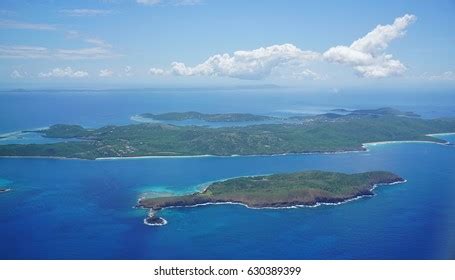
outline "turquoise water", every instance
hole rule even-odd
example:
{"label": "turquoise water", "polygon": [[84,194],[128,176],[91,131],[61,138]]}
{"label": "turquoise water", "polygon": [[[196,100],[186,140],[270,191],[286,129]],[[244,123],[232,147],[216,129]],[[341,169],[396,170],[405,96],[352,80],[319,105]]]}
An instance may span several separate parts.
{"label": "turquoise water", "polygon": [[4,144],[39,144],[56,143],[61,142],[78,141],[82,140],[69,138],[62,139],[64,138],[47,138],[42,136],[42,134],[35,132],[31,132],[18,131],[4,134],[0,134],[0,145]]}
{"label": "turquoise water", "polygon": [[[0,158],[0,186],[11,188],[12,192],[0,193],[0,259],[455,259],[455,146],[421,143],[397,143],[372,146],[368,152],[334,154],[233,157],[160,158],[91,161],[35,158]],[[168,222],[167,226],[153,227],[142,224],[147,210],[132,208],[142,194],[155,195],[189,193],[200,189],[206,182],[240,176],[311,170],[315,169],[346,172],[360,172],[374,170],[385,170],[395,172],[409,181],[403,184],[377,188],[374,196],[335,206],[273,210],[252,210],[239,205],[217,205],[189,208],[166,209],[160,213]],[[267,113],[304,106],[297,100],[266,97],[258,99],[241,97],[234,102],[228,97],[188,97],[172,93],[171,98],[162,96],[118,96],[58,93],[47,95],[0,95],[0,131],[4,133],[61,123],[79,123],[93,127],[113,123],[118,124],[131,122],[130,116],[143,112],[182,111],[186,110]],[[445,109],[426,107],[421,112],[453,112],[453,107],[448,102]],[[440,137],[455,143],[455,135]],[[261,100],[253,105],[248,99]]]}

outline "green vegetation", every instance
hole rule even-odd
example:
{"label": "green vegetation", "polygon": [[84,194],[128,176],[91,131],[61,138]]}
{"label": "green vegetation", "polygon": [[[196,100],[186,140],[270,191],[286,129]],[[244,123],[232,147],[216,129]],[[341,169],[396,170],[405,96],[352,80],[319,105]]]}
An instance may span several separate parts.
{"label": "green vegetation", "polygon": [[166,156],[215,155],[223,156],[236,155],[265,155],[289,153],[322,152],[332,152],[364,150],[362,143],[385,141],[414,140],[421,140],[439,142],[445,141],[425,135],[434,133],[455,132],[455,119],[422,119],[391,115],[351,114],[345,116],[333,114],[328,114],[302,119],[299,123],[289,124],[266,124],[241,127],[231,127],[213,128],[198,126],[180,126],[150,123],[120,126],[108,126],[96,129],[86,129],[76,125],[55,125],[45,130],[40,131],[45,137],[62,138],[76,138],[82,140],[49,144],[30,144],[24,145],[16,144],[0,145],[0,156],[46,156],[87,159],[93,159],[105,157]]}
{"label": "green vegetation", "polygon": [[173,112],[161,114],[157,114],[145,113],[140,115],[141,117],[146,118],[163,121],[174,121],[191,120],[189,119],[197,120],[201,120],[209,122],[234,122],[257,121],[266,121],[275,118],[268,116],[257,115],[245,113],[236,113],[214,114],[207,114],[191,111],[189,112]]}
{"label": "green vegetation", "polygon": [[404,181],[401,177],[389,172],[377,171],[353,174],[319,171],[303,172],[263,176],[243,177],[212,183],[204,191],[188,195],[164,197],[144,198],[139,201],[139,206],[156,210],[168,207],[185,206],[192,206],[207,203],[241,203],[251,207],[261,208],[266,207],[287,207],[299,205],[314,205],[318,203],[337,203],[361,196],[372,195],[372,189],[374,185],[395,183]]}
{"label": "green vegetation", "polygon": [[47,129],[39,131],[37,132],[42,132],[46,137],[53,138],[80,138],[89,137],[90,135],[90,130],[85,129],[81,126],[77,125],[66,125],[58,124],[52,126],[52,129]]}

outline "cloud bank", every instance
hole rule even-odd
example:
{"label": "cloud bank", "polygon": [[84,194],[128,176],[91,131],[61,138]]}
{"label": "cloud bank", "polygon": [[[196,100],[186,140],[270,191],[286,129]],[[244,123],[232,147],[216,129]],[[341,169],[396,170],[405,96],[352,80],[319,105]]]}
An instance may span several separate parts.
{"label": "cloud bank", "polygon": [[53,77],[60,78],[81,78],[86,77],[88,76],[88,72],[81,70],[74,70],[70,67],[65,67],[67,68],[55,68],[48,72],[43,73],[43,72],[39,74],[39,77],[44,78],[49,78]]}
{"label": "cloud bank", "polygon": [[160,3],[162,1],[160,0],[137,0],[135,1],[139,4],[148,5],[156,5]]}
{"label": "cloud bank", "polygon": [[91,16],[99,16],[112,14],[114,12],[111,10],[91,9],[64,9],[59,12],[65,15],[74,17]]}
{"label": "cloud bank", "polygon": [[13,20],[0,20],[0,28],[3,29],[14,29],[35,30],[57,30],[56,26],[48,24],[32,23],[15,21]]}
{"label": "cloud bank", "polygon": [[0,45],[0,58],[43,58],[48,57],[48,49],[43,47],[31,46],[14,46]]}
{"label": "cloud bank", "polygon": [[119,55],[114,53],[111,45],[97,38],[89,38],[84,41],[92,46],[86,48],[72,49],[49,49],[45,47],[35,46],[16,46],[0,45],[0,58],[22,58],[27,59],[50,58],[73,60],[86,59],[102,59],[116,57]]}
{"label": "cloud bank", "polygon": [[170,72],[175,75],[184,76],[204,75],[207,76],[220,76],[252,80],[265,78],[270,75],[273,71],[278,70],[282,67],[295,66],[299,66],[303,65],[307,62],[317,59],[321,56],[317,53],[312,51],[304,51],[291,44],[285,44],[281,45],[275,45],[264,48],[260,48],[249,51],[237,51],[232,54],[218,54],[210,57],[204,62],[193,67],[186,66],[183,62],[172,62]]}
{"label": "cloud bank", "polygon": [[16,69],[12,71],[10,75],[11,78],[16,79],[24,78],[27,74],[27,73]]}
{"label": "cloud bank", "polygon": [[113,76],[114,72],[112,70],[108,69],[102,69],[101,71],[100,69],[99,76],[100,77],[109,77]]}
{"label": "cloud bank", "polygon": [[[440,74],[435,75],[431,75],[427,77],[429,79],[427,80],[438,81],[455,81],[455,72],[453,71],[447,71]],[[428,75],[424,75],[426,76]]]}
{"label": "cloud bank", "polygon": [[183,6],[188,6],[197,5],[201,3],[201,0],[136,0],[136,3],[149,6],[164,5]]}
{"label": "cloud bank", "polygon": [[292,76],[313,79],[321,79],[320,75],[305,67],[312,61],[323,61],[351,66],[359,76],[369,78],[381,78],[403,74],[407,68],[398,60],[391,55],[384,52],[392,41],[405,35],[407,27],[416,20],[416,16],[407,14],[395,19],[392,25],[379,25],[363,37],[356,40],[349,46],[335,46],[322,53],[307,50],[303,50],[292,44],[275,45],[248,51],[237,51],[232,54],[215,54],[203,62],[194,66],[188,66],[182,62],[173,62],[168,70],[156,68],[151,68],[149,73],[153,75],[170,74],[180,76],[215,76],[254,80],[264,78],[276,72],[286,69],[286,73]]}
{"label": "cloud bank", "polygon": [[355,41],[349,46],[340,46],[332,47],[323,54],[324,59],[330,62],[349,65],[353,67],[360,76],[374,78],[378,78],[401,74],[407,69],[399,60],[393,59],[392,55],[384,53],[390,42],[397,38],[404,36],[406,32],[407,27],[416,20],[416,16],[407,14],[395,19],[394,23],[390,25],[379,25],[365,36]]}
{"label": "cloud bank", "polygon": [[154,75],[163,75],[167,73],[162,69],[156,68],[155,67],[154,69],[153,67],[149,69],[149,74]]}

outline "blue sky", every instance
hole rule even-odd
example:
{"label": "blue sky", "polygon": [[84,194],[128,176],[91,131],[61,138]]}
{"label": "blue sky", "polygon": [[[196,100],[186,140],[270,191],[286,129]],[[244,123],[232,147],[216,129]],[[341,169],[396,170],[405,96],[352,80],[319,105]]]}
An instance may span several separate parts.
{"label": "blue sky", "polygon": [[4,87],[74,87],[170,86],[256,85],[267,84],[336,90],[348,87],[369,87],[378,86],[416,88],[454,87],[455,80],[455,1],[321,1],[259,1],[171,0],[37,1],[1,0],[0,7],[0,82]]}

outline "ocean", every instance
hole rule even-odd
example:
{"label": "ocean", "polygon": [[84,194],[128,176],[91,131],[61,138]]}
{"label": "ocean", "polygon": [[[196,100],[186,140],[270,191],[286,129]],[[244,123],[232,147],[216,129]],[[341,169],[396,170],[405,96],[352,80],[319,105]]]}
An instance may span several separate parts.
{"label": "ocean", "polygon": [[[128,159],[95,161],[40,158],[0,158],[0,185],[10,187],[12,191],[0,194],[0,259],[455,259],[455,146],[426,143],[394,143],[368,146],[369,152],[299,155]],[[265,94],[261,92],[204,92],[180,90],[157,92],[99,91],[6,92],[0,93],[0,132],[5,136],[0,143],[29,143],[47,141],[36,136],[17,135],[17,131],[44,127],[57,123],[81,124],[91,127],[113,124],[135,123],[130,117],[140,113],[195,110],[206,112],[245,112],[280,115],[296,112],[306,113],[325,112],[335,108],[381,107],[389,102],[370,104],[361,98],[335,104],[295,94]],[[145,194],[156,193],[178,194],[195,192],[208,182],[233,177],[305,170],[322,170],[346,172],[360,172],[374,170],[392,171],[406,179],[406,183],[376,188],[375,195],[339,205],[285,209],[249,209],[240,205],[215,205],[187,208],[165,209],[159,214],[169,222],[162,227],[144,225],[143,220],[147,214],[147,210],[134,208],[138,198]],[[454,117],[455,113],[453,102],[411,104],[395,102],[389,106],[416,111],[426,117]],[[450,142],[455,142],[455,135],[439,136]]]}

